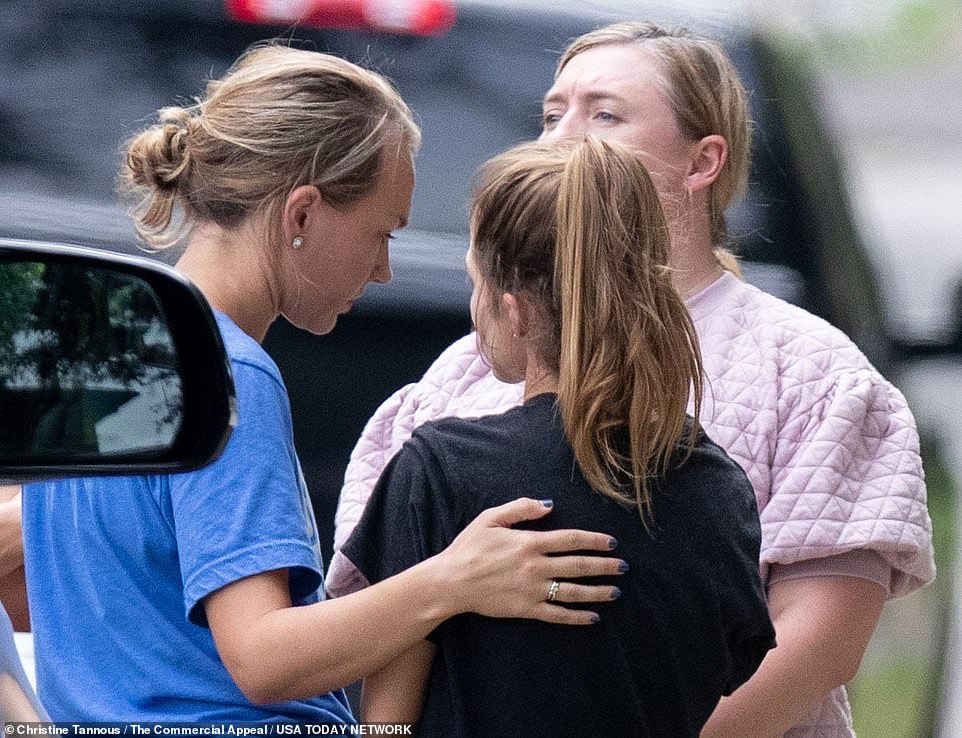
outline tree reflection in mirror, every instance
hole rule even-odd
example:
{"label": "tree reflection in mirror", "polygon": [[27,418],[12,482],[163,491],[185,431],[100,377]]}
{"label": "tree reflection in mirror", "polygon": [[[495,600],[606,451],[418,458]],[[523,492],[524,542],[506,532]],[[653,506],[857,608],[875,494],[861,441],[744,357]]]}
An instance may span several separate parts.
{"label": "tree reflection in mirror", "polygon": [[0,263],[0,451],[4,458],[63,463],[168,448],[180,428],[183,414],[179,369],[170,330],[154,290],[140,278],[112,270],[54,262],[21,261]]}

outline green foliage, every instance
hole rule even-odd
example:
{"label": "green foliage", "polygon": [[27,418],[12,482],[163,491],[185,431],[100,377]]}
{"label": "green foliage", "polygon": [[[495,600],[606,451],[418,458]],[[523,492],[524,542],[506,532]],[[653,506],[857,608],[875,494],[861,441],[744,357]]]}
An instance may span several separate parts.
{"label": "green foliage", "polygon": [[[95,380],[104,381],[111,380],[127,384],[143,377],[145,370],[144,359],[146,346],[145,337],[154,325],[164,324],[151,289],[139,280],[105,270],[57,266],[45,270],[32,305],[33,327],[38,328],[29,348],[21,353],[19,360],[43,384],[71,385]],[[151,364],[163,366],[163,360],[172,361],[171,352],[153,351]]]}
{"label": "green foliage", "polygon": [[928,682],[925,664],[917,660],[902,660],[888,663],[859,677],[851,687],[850,696],[853,706],[853,721],[856,734],[861,738],[915,738],[924,735],[921,726],[927,721],[923,711],[927,702],[926,693]]}
{"label": "green foliage", "polygon": [[[139,278],[109,270],[55,262],[46,265],[34,262],[5,264],[0,269],[0,404],[18,414],[17,421],[0,434],[0,444],[18,452],[82,453],[98,451],[96,423],[150,386],[179,387],[176,354],[157,298],[150,286]],[[156,422],[159,429],[175,423],[180,413],[179,395],[172,388],[164,402],[156,403]]]}
{"label": "green foliage", "polygon": [[37,263],[20,263],[0,264],[0,366],[6,364],[5,357],[9,357],[12,350],[12,341],[15,334],[27,328],[32,314],[32,308],[36,301],[44,271],[44,265]]}

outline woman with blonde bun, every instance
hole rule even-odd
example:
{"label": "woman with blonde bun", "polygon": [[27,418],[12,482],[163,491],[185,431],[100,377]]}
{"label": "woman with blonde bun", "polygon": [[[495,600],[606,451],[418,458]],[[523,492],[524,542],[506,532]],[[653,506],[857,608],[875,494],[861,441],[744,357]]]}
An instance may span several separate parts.
{"label": "woman with blonde bun", "polygon": [[127,186],[141,198],[135,211],[138,231],[148,244],[160,248],[186,236],[186,247],[177,265],[208,297],[226,345],[236,385],[238,422],[221,458],[196,472],[156,476],[67,480],[25,486],[23,521],[40,696],[54,720],[96,721],[292,720],[350,724],[354,719],[340,688],[392,660],[452,616],[467,611],[588,626],[597,618],[589,610],[565,608],[562,603],[610,600],[613,587],[567,585],[545,600],[554,578],[618,573],[618,559],[558,553],[608,551],[614,543],[608,534],[571,531],[544,534],[509,529],[511,525],[548,514],[551,502],[526,499],[482,513],[445,551],[403,574],[341,601],[323,601],[321,562],[316,527],[293,444],[288,398],[277,368],[259,344],[278,315],[313,333],[328,333],[368,283],[389,281],[388,242],[407,221],[414,178],[412,161],[420,135],[404,102],[384,78],[335,57],[268,44],[248,52],[192,106],[160,110],[160,121],[130,141],[123,173]]}

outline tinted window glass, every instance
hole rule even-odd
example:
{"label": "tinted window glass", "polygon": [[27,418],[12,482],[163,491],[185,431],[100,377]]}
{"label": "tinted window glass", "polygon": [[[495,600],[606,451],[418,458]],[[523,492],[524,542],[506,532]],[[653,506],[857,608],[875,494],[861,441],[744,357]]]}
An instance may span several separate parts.
{"label": "tinted window glass", "polygon": [[0,431],[0,450],[6,460],[21,458],[60,463],[169,447],[182,422],[181,391],[178,363],[169,329],[153,290],[139,278],[109,271],[54,263],[0,262],[0,404],[7,427]]}

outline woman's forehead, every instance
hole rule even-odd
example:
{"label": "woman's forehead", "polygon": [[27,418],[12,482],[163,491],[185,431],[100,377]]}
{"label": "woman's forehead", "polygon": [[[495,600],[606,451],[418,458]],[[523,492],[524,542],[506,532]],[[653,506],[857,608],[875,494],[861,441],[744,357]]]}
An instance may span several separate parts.
{"label": "woman's forehead", "polygon": [[576,94],[597,96],[602,95],[632,98],[645,94],[649,88],[658,88],[661,81],[661,71],[656,56],[639,44],[607,44],[588,49],[571,58],[558,75],[550,90],[546,93],[545,100],[549,101],[556,97]]}

